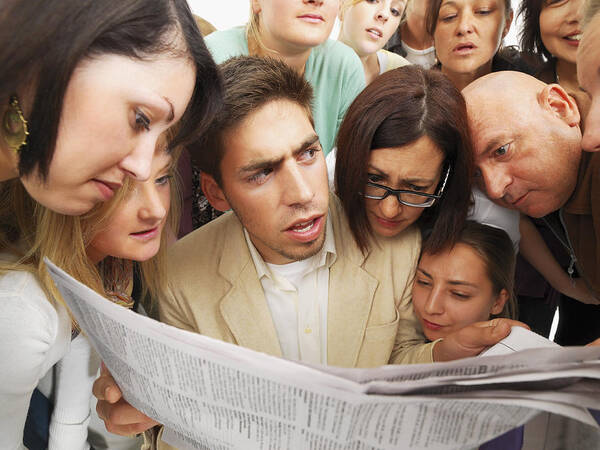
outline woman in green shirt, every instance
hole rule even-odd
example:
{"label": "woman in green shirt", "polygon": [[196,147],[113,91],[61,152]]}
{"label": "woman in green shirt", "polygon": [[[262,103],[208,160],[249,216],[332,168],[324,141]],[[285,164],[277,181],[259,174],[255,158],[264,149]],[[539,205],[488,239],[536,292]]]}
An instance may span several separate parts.
{"label": "woman in green shirt", "polygon": [[311,84],[315,92],[313,111],[316,131],[319,136],[323,150],[327,153],[333,148],[338,129],[348,107],[365,86],[365,80],[362,63],[352,49],[339,42],[328,39],[340,7],[340,0],[305,1],[299,0],[252,0],[251,5],[251,18],[246,27],[239,27],[224,31],[215,32],[206,38],[206,43],[216,62],[220,63],[234,56],[247,55],[274,57],[282,60],[302,74]]}

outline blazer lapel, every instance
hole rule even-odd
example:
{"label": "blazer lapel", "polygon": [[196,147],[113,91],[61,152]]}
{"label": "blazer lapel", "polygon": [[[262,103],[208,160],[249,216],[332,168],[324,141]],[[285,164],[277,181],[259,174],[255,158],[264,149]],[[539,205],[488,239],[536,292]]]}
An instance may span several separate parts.
{"label": "blazer lapel", "polygon": [[328,364],[343,367],[355,367],[358,360],[359,352],[362,345],[378,281],[360,267],[349,261],[339,258],[330,269],[327,337],[328,341]]}
{"label": "blazer lapel", "polygon": [[335,236],[337,259],[330,269],[329,288],[328,317],[327,322],[328,364],[345,367],[356,367],[376,290],[379,284],[378,280],[365,271],[362,267],[368,254],[363,255],[355,243],[338,199],[334,195],[330,195],[330,212]]}
{"label": "blazer lapel", "polygon": [[224,247],[219,269],[220,273],[232,284],[231,288],[222,299],[220,305],[220,310],[223,317],[238,345],[262,352],[281,357],[282,354],[278,338],[264,293],[248,248],[245,239],[241,225],[237,221],[238,225],[235,230],[224,230],[224,232],[230,231],[231,238],[226,240]]}

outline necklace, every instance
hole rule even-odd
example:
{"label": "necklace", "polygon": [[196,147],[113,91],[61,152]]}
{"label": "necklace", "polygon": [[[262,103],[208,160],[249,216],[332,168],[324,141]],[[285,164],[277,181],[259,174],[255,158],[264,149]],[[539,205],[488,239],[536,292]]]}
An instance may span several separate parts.
{"label": "necklace", "polygon": [[570,261],[567,271],[571,280],[574,272],[574,266],[577,261],[575,254],[568,240],[568,236],[566,243],[559,234],[551,225],[545,217],[543,217],[542,220],[550,230],[560,243],[567,251],[569,253]]}

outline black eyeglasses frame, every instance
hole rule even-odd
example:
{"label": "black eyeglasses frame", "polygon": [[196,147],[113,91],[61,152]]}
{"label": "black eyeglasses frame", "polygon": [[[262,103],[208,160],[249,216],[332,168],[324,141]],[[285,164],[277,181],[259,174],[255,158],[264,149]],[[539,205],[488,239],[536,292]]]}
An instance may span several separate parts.
{"label": "black eyeglasses frame", "polygon": [[[382,196],[374,196],[363,194],[361,195],[365,198],[377,200],[382,200],[391,195],[395,195],[399,203],[406,206],[422,208],[427,208],[433,206],[437,200],[439,200],[442,196],[451,171],[451,165],[448,165],[446,169],[442,183],[435,194],[431,194],[408,190],[398,190],[390,188],[389,187],[372,182],[367,182],[367,185],[385,190],[385,194]],[[411,194],[427,198],[431,201],[420,204],[415,204],[401,200],[400,195],[403,193]]]}

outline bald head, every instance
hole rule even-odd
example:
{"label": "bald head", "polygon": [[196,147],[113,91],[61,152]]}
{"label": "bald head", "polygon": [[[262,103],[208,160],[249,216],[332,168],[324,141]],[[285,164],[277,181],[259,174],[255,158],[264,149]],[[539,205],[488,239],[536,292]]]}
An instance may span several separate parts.
{"label": "bald head", "polygon": [[498,72],[494,72],[478,78],[467,86],[463,91],[463,95],[467,95],[471,92],[478,92],[482,93],[491,89],[500,89],[504,90],[517,89],[527,90],[534,89],[541,89],[546,84],[531,76],[521,72],[509,71],[500,71]]}
{"label": "bald head", "polygon": [[538,102],[538,96],[544,89],[547,85],[536,78],[520,72],[505,71],[491,73],[477,79],[463,89],[462,93],[468,106],[474,113],[469,115],[474,123],[477,119],[479,110],[483,108],[489,108],[500,104],[516,106],[522,108],[526,105],[531,107]]}
{"label": "bald head", "polygon": [[477,79],[463,90],[468,112],[475,154],[475,161],[481,175],[481,184],[490,198],[502,206],[518,210],[530,216],[539,217],[558,209],[565,204],[575,187],[577,172],[581,154],[581,132],[579,126],[579,111],[573,99],[558,84],[548,85],[524,73],[506,71],[493,73]]}

